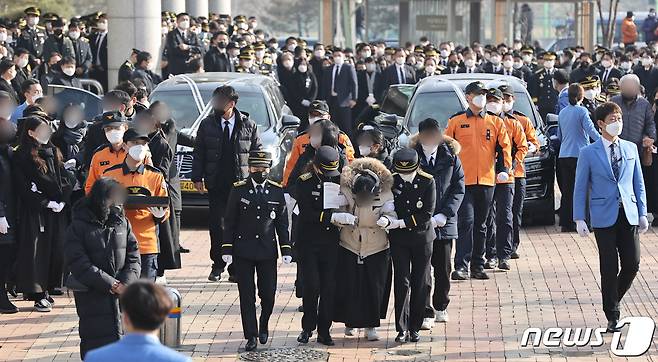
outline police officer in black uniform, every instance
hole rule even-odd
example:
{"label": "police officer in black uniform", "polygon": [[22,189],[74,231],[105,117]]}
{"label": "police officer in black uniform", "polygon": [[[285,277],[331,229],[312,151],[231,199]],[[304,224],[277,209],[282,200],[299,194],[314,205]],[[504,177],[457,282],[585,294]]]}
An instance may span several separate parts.
{"label": "police officer in black uniform", "polygon": [[431,221],[434,212],[436,200],[436,188],[433,176],[419,169],[419,158],[415,149],[404,148],[397,151],[394,155],[393,166],[394,172],[393,192],[395,209],[398,219],[390,221],[389,228],[390,249],[394,267],[394,289],[396,336],[395,341],[401,343],[409,341],[417,343],[420,339],[419,333],[425,312],[425,301],[426,291],[431,288],[426,277],[429,272],[435,234]]}
{"label": "police officer in black uniform", "polygon": [[333,209],[324,209],[325,191],[325,183],[339,184],[339,154],[335,148],[328,146],[321,146],[316,152],[313,162],[313,171],[302,174],[298,179],[294,194],[300,212],[296,220],[297,238],[295,246],[298,254],[298,265],[304,277],[302,330],[297,340],[301,343],[308,343],[314,329],[318,329],[318,343],[330,346],[335,345],[329,333],[333,317],[332,312],[334,302],[335,280],[335,270],[337,254],[339,245],[339,229],[335,224],[347,225],[354,222],[354,216],[346,213],[337,212]]}
{"label": "police officer in black uniform", "polygon": [[582,105],[584,107],[589,111],[590,118],[594,123],[596,118],[595,113],[596,108],[603,103],[607,102],[607,97],[600,92],[602,91],[600,78],[596,75],[587,76],[579,82],[583,88],[585,92],[585,97],[583,98]]}
{"label": "police officer in black uniform", "polygon": [[[227,263],[233,262],[239,290],[241,318],[244,336],[247,341],[245,349],[250,352],[255,349],[257,336],[262,345],[268,342],[268,322],[274,306],[277,278],[277,240],[286,265],[291,262],[287,212],[283,189],[279,184],[267,179],[272,162],[272,156],[270,152],[258,150],[250,152],[248,160],[250,175],[247,179],[234,183],[228,199],[224,223],[224,242],[222,246],[222,259]],[[256,272],[261,308],[259,325],[256,321],[256,304],[254,278]]]}
{"label": "police officer in black uniform", "polygon": [[26,20],[27,22],[25,27],[21,29],[21,34],[16,44],[16,48],[23,48],[29,51],[31,55],[34,59],[40,59],[42,55],[43,46],[47,37],[47,35],[44,27],[38,25],[39,17],[41,13],[39,8],[32,6],[25,9]]}
{"label": "police officer in black uniform", "polygon": [[558,99],[558,94],[554,87],[552,82],[553,78],[553,74],[556,70],[555,65],[556,54],[553,52],[547,52],[543,54],[544,64],[542,68],[536,71],[530,79],[528,87],[533,101],[538,107],[541,116],[545,119],[547,114],[553,112]]}
{"label": "police officer in black uniform", "polygon": [[132,48],[130,58],[125,61],[120,67],[118,73],[118,79],[119,83],[130,80],[135,69],[135,65],[137,62],[137,56],[141,51],[135,48]]}

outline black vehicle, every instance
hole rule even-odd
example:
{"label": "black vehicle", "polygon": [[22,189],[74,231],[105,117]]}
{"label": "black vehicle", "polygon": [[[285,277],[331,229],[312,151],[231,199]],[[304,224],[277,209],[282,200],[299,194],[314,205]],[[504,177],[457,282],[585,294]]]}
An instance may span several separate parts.
{"label": "black vehicle", "polygon": [[[286,158],[292,148],[292,144],[297,134],[296,130],[300,122],[292,113],[286,104],[276,81],[272,77],[250,74],[217,72],[173,76],[159,84],[152,93],[149,100],[153,102],[159,100],[168,105],[180,131],[195,135],[202,120],[212,111],[211,100],[213,91],[219,86],[230,85],[235,88],[239,95],[238,108],[241,112],[248,114],[257,124],[262,142],[266,150],[272,152],[274,161],[272,166],[271,175],[274,180],[281,180]],[[190,179],[192,166],[192,148],[179,145],[175,160],[178,166],[184,206],[208,206],[207,195],[198,193]]]}

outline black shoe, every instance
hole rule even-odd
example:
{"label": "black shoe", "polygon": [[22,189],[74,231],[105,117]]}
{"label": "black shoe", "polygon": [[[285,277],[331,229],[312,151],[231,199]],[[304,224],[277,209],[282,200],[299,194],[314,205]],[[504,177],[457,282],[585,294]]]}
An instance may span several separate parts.
{"label": "black shoe", "polygon": [[511,254],[510,258],[513,259],[519,259],[520,257],[519,253],[517,251],[513,251]]}
{"label": "black shoe", "polygon": [[618,320],[612,320],[608,321],[606,332],[612,333],[621,331],[621,329],[622,328],[618,327],[617,328]]}
{"label": "black shoe", "polygon": [[398,333],[395,339],[395,342],[400,343],[404,343],[408,341],[409,337],[407,333],[408,332],[398,332]]}
{"label": "black shoe", "polygon": [[507,271],[511,269],[509,261],[507,259],[503,259],[498,262],[498,267],[499,269]]}
{"label": "black shoe", "polygon": [[483,270],[472,270],[470,274],[470,277],[473,279],[485,280],[489,279],[489,277],[487,273]]}
{"label": "black shoe", "polygon": [[250,337],[247,341],[245,345],[245,351],[247,351],[247,352],[255,350],[257,346],[257,341],[256,337]]}
{"label": "black shoe", "polygon": [[233,275],[229,275],[228,282],[231,283],[237,283],[237,278]]}
{"label": "black shoe", "polygon": [[303,305],[300,305],[297,309],[298,312],[304,312],[304,310]]}
{"label": "black shoe", "polygon": [[319,343],[328,346],[334,346],[335,344],[333,340],[329,334],[325,335],[318,334],[317,339],[317,343]]}
{"label": "black shoe", "polygon": [[268,332],[266,331],[264,332],[260,332],[258,337],[260,344],[266,344],[268,340],[269,336]]}
{"label": "black shoe", "polygon": [[181,245],[179,245],[179,252],[182,253],[190,253],[190,249],[188,249],[184,247]]}
{"label": "black shoe", "polygon": [[50,295],[59,296],[64,295],[64,293],[61,289],[57,288],[54,288],[48,291],[49,296]]}
{"label": "black shoe", "polygon": [[18,294],[15,285],[11,284],[8,283],[6,286],[6,292],[14,298],[18,298]]}
{"label": "black shoe", "polygon": [[4,295],[0,295],[0,314],[13,314],[18,312],[19,310],[14,304],[10,302],[5,293]]}
{"label": "black shoe", "polygon": [[484,265],[484,269],[494,269],[497,263],[497,259],[495,258],[488,258]]}
{"label": "black shoe", "polygon": [[218,282],[220,281],[221,277],[222,270],[220,269],[213,268],[211,271],[211,272],[208,277],[208,279],[209,281]]}
{"label": "black shoe", "polygon": [[410,331],[409,334],[409,341],[415,343],[419,341],[420,341],[420,336],[418,331]]}
{"label": "black shoe", "polygon": [[463,269],[456,269],[458,270],[454,270],[451,274],[451,279],[454,280],[467,280],[468,278],[468,273]]}
{"label": "black shoe", "polygon": [[265,321],[261,318],[259,321],[259,333],[258,337],[260,344],[266,344],[268,340],[269,334],[268,329],[268,321]]}
{"label": "black shoe", "polygon": [[303,330],[298,337],[297,340],[300,343],[307,344],[312,336],[312,332]]}

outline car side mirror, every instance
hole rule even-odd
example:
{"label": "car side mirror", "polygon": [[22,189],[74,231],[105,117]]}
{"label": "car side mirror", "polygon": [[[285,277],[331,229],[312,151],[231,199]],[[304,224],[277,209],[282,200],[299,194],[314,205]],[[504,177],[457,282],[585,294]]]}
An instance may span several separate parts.
{"label": "car side mirror", "polygon": [[283,115],[282,118],[282,127],[284,128],[297,127],[299,126],[301,122],[299,118],[293,115]]}
{"label": "car side mirror", "polygon": [[558,115],[552,113],[548,113],[546,117],[546,124],[549,126],[554,125],[558,125]]}

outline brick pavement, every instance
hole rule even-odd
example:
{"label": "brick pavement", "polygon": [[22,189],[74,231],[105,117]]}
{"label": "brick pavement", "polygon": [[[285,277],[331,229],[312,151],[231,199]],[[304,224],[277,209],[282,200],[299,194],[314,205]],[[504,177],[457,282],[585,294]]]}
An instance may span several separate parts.
{"label": "brick pavement", "polygon": [[[368,342],[362,337],[342,337],[342,324],[331,329],[337,346],[329,348],[309,342],[308,348],[329,352],[329,361],[406,360],[509,361],[600,361],[617,360],[609,352],[610,336],[606,336],[602,347],[566,347],[544,348],[520,347],[521,336],[526,327],[597,327],[605,325],[605,318],[600,310],[599,275],[596,249],[593,236],[583,240],[574,234],[559,233],[555,227],[535,227],[524,230],[521,252],[523,258],[512,263],[513,271],[491,273],[492,279],[488,281],[467,281],[452,284],[449,324],[439,324],[431,331],[422,333],[421,343],[398,345],[394,342],[395,333],[391,300],[388,320],[383,321],[379,342]],[[226,282],[214,283],[205,280],[209,272],[207,231],[199,230],[184,230],[182,236],[183,244],[192,249],[192,253],[183,256],[185,269],[167,274],[169,283],[183,294],[183,345],[180,350],[199,361],[235,361],[244,345],[240,323],[237,286]],[[44,314],[32,311],[30,302],[17,301],[22,312],[12,315],[0,315],[0,361],[34,360],[55,361],[78,360],[77,320],[72,297],[65,296],[56,298],[54,312]],[[622,304],[622,316],[648,316],[658,321],[658,262],[658,229],[652,229],[642,239],[642,260],[638,277]],[[295,266],[280,266],[279,271],[279,288],[274,312],[270,323],[271,337],[267,348],[297,347],[296,337],[300,330],[301,313],[295,311],[300,301],[294,297],[293,285],[295,274]],[[657,360],[657,345],[655,338],[648,354],[632,361]]]}

